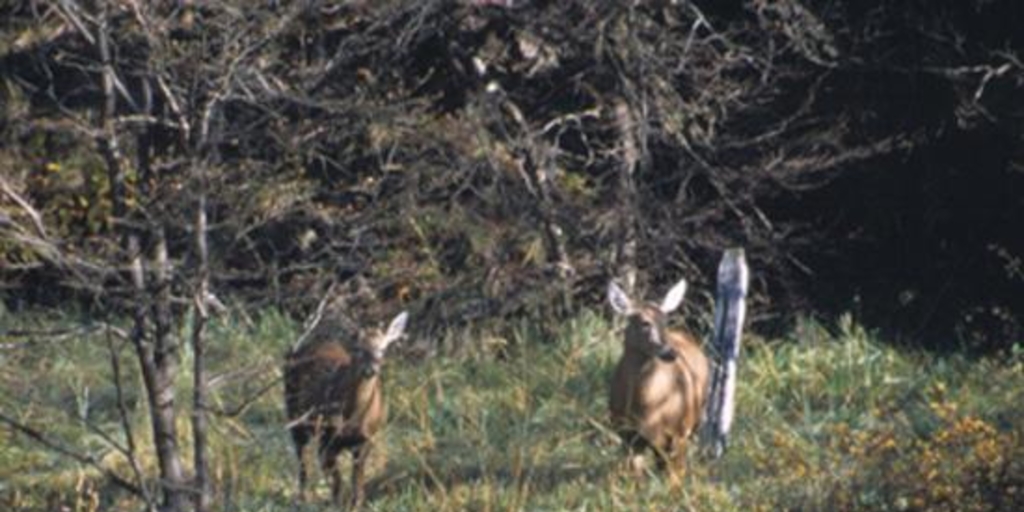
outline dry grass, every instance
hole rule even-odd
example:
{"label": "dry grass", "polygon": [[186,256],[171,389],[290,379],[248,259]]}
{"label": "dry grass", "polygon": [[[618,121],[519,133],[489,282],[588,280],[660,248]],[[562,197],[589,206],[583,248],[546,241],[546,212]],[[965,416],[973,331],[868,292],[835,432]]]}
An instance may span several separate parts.
{"label": "dry grass", "polygon": [[[1000,358],[972,359],[899,351],[883,345],[845,318],[832,331],[808,322],[786,340],[747,339],[739,376],[738,415],[730,451],[717,463],[693,457],[686,484],[674,488],[656,474],[638,481],[622,468],[619,445],[606,426],[606,386],[620,346],[601,316],[586,314],[566,325],[557,345],[535,343],[528,327],[482,344],[473,336],[458,355],[425,360],[394,358],[384,372],[392,416],[371,471],[367,510],[383,510],[1024,510],[1024,423],[1020,406],[1024,392],[1024,357],[1017,351]],[[129,468],[110,440],[123,444],[103,336],[97,335],[55,343],[40,342],[0,352],[0,409],[46,432],[55,440],[89,453],[129,478]],[[278,385],[238,415],[213,418],[213,457],[219,510],[284,510],[292,505],[296,464],[283,423],[281,391]],[[139,502],[100,479],[97,473],[44,450],[23,436],[4,429],[0,433],[0,508],[11,510],[138,510]],[[281,357],[295,327],[273,314],[253,324],[220,323],[212,330],[218,406],[229,409],[278,376]],[[130,350],[121,352],[141,461],[148,471],[153,464]],[[329,509],[324,483],[319,483],[315,500],[300,510]],[[187,436],[187,415],[182,416],[183,436]],[[459,333],[447,341],[459,344]]]}

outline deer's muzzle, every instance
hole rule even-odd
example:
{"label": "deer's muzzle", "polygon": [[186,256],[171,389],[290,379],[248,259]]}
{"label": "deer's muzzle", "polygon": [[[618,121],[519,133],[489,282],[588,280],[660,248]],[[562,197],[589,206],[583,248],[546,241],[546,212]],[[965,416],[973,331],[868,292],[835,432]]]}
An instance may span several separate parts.
{"label": "deer's muzzle", "polygon": [[674,361],[677,357],[677,353],[672,347],[666,346],[662,346],[657,353],[657,357],[663,361],[670,362]]}

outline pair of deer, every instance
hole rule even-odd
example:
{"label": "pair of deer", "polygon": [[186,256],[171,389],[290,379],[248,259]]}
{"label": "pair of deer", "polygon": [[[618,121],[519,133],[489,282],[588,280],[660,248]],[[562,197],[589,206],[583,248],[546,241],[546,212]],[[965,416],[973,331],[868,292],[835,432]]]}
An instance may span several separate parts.
{"label": "pair of deer", "polygon": [[[684,467],[686,442],[701,421],[709,373],[709,364],[697,340],[688,334],[667,329],[665,316],[681,305],[686,289],[686,280],[681,280],[666,295],[660,304],[636,301],[612,281],[608,287],[608,298],[614,310],[628,318],[624,353],[615,370],[610,393],[611,420],[632,455],[637,456],[650,446],[657,453],[660,467],[668,465],[673,477]],[[312,440],[318,440],[320,462],[324,473],[330,477],[332,497],[336,503],[340,500],[341,476],[337,459],[342,450],[349,449],[353,456],[352,485],[352,505],[357,508],[363,500],[365,463],[372,447],[374,435],[383,425],[387,417],[379,371],[388,345],[403,335],[409,314],[402,312],[393,319],[386,331],[367,332],[356,344],[345,346],[336,342],[303,345],[288,355],[285,371],[285,397],[290,430],[299,459],[299,499],[304,500],[308,478],[307,447]]]}

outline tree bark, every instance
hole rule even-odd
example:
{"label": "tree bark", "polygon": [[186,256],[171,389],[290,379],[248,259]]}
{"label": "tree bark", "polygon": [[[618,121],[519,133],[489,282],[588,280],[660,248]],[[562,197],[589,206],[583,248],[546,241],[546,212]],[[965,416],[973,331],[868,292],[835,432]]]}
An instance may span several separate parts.
{"label": "tree bark", "polygon": [[626,101],[620,99],[615,106],[616,124],[618,128],[621,143],[622,163],[619,172],[619,185],[618,202],[620,235],[615,256],[616,275],[622,280],[623,287],[628,294],[635,293],[638,270],[637,256],[639,231],[638,226],[640,218],[638,210],[639,204],[635,175],[640,159],[640,148],[637,140],[635,116]]}
{"label": "tree bark", "polygon": [[195,293],[195,315],[192,336],[193,360],[193,397],[192,420],[194,456],[195,484],[197,492],[195,499],[195,512],[205,512],[209,510],[211,498],[207,454],[207,385],[206,381],[204,329],[208,320],[209,272],[208,258],[206,200],[205,183],[201,183],[203,190],[199,193],[196,221],[196,250],[199,264],[198,281]]}
{"label": "tree bark", "polygon": [[[177,443],[174,382],[177,372],[177,347],[171,334],[170,313],[169,266],[165,234],[158,221],[150,224],[154,250],[155,274],[153,294],[155,337],[152,343],[147,341],[150,295],[147,290],[146,272],[140,236],[136,229],[123,223],[128,214],[128,191],[123,164],[123,152],[115,123],[117,104],[116,78],[110,42],[109,5],[105,2],[100,5],[99,27],[97,33],[97,45],[102,65],[102,89],[104,99],[99,117],[100,129],[97,144],[107,167],[113,216],[123,230],[122,247],[128,260],[132,286],[134,330],[131,337],[141,368],[151,414],[151,423],[160,471],[165,510],[172,512],[183,511],[187,489],[184,480]],[[140,147],[138,163],[140,175],[144,175],[148,166],[148,151]]]}
{"label": "tree bark", "polygon": [[174,384],[178,373],[179,361],[178,344],[172,332],[172,319],[170,285],[170,266],[165,231],[162,225],[157,224],[151,228],[154,246],[153,314],[154,326],[154,355],[155,386],[150,393],[155,443],[165,492],[165,505],[170,512],[184,510],[188,491],[180,458],[176,421],[175,392]]}

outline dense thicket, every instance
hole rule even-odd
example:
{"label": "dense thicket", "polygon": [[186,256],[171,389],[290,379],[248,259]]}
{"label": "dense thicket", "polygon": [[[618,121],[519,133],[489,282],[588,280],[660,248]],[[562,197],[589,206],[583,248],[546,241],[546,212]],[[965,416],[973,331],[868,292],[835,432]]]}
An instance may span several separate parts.
{"label": "dense thicket", "polygon": [[[1022,217],[1024,48],[1014,1],[906,1],[595,2],[583,1],[187,2],[25,2],[2,2],[0,158],[5,190],[0,200],[0,272],[8,305],[76,299],[101,310],[128,296],[125,232],[137,233],[143,248],[166,236],[172,265],[171,289],[183,297],[196,278],[192,222],[201,192],[209,198],[212,287],[220,294],[256,306],[277,305],[305,315],[334,281],[348,311],[382,317],[401,304],[415,311],[415,329],[425,335],[441,326],[522,316],[548,322],[597,301],[611,276],[644,288],[663,286],[681,274],[695,282],[693,307],[706,312],[715,264],[722,248],[743,245],[755,270],[754,321],[766,326],[806,309],[853,312],[921,339],[927,327],[945,335],[927,343],[946,344],[958,333],[992,348],[1021,335],[1022,241],[1013,224]],[[95,35],[108,29],[111,50],[106,60]]]}

